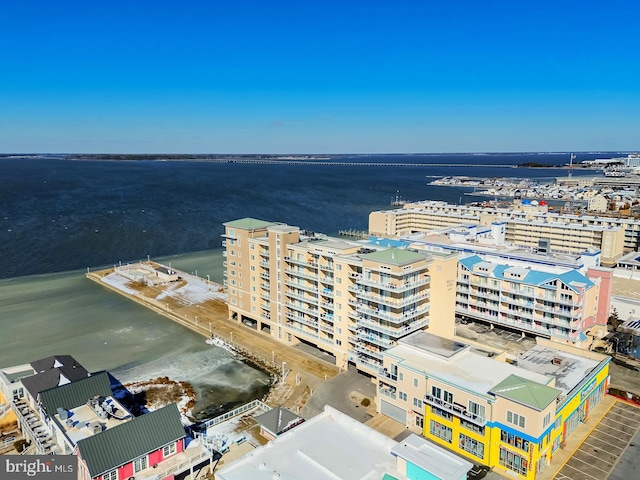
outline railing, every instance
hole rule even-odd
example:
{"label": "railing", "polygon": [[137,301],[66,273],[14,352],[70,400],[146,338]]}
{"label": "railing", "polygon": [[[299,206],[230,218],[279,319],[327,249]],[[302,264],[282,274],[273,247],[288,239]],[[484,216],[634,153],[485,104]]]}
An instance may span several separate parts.
{"label": "railing", "polygon": [[383,396],[388,397],[392,399],[396,399],[397,398],[396,391],[394,390],[389,389],[379,388],[378,393]]}
{"label": "railing", "polygon": [[385,349],[392,347],[394,345],[393,341],[387,338],[384,338],[378,335],[366,334],[368,333],[360,332],[358,334],[358,339],[363,342],[367,342],[372,343],[381,347]]}
{"label": "railing", "polygon": [[380,304],[388,305],[392,307],[398,308],[410,305],[424,299],[428,299],[430,296],[430,291],[425,291],[408,297],[400,298],[395,298],[374,294],[370,292],[360,291],[356,293],[357,297],[367,300],[373,301]]}
{"label": "railing", "polygon": [[393,323],[402,323],[413,319],[430,311],[430,304],[420,305],[419,307],[408,312],[405,312],[401,314],[394,314],[390,312],[382,311],[371,308],[364,305],[358,305],[358,311]]}
{"label": "railing", "polygon": [[390,374],[386,369],[382,368],[378,371],[378,376],[391,381],[397,382],[398,378],[397,375]]}
{"label": "railing", "polygon": [[[171,465],[163,468],[161,463],[156,468],[151,467],[136,473],[134,478],[144,480],[159,480],[182,473],[196,466],[214,454],[213,450],[208,450],[206,445],[201,444],[201,449],[194,448],[186,450],[178,455],[186,459],[178,463],[174,463]],[[173,457],[169,457],[169,463]]]}
{"label": "railing", "polygon": [[293,277],[300,277],[315,281],[319,280],[318,279],[318,275],[316,274],[311,274],[291,269],[285,269],[285,273],[290,276]]}
{"label": "railing", "polygon": [[206,429],[212,427],[221,423],[229,419],[242,414],[250,410],[255,409],[261,409],[267,412],[271,410],[271,407],[259,400],[255,400],[226,413],[204,422],[200,425]]}
{"label": "railing", "polygon": [[304,306],[300,305],[290,302],[285,302],[286,307],[293,310],[300,311],[301,311],[310,315],[314,317],[317,317],[319,313],[317,309],[311,309]]}
{"label": "railing", "polygon": [[308,337],[314,338],[316,340],[323,343],[330,345],[334,345],[334,340],[319,335],[309,331],[288,323],[286,326],[287,327],[300,333]]}
{"label": "railing", "polygon": [[314,305],[318,305],[318,301],[317,297],[306,296],[292,291],[288,291],[284,294],[290,298],[294,298],[303,302]]}
{"label": "railing", "polygon": [[413,322],[402,328],[392,328],[386,327],[376,322],[366,320],[362,318],[358,318],[357,323],[357,327],[363,327],[375,331],[386,334],[394,338],[399,338],[420,329],[429,324],[428,319]]}
{"label": "railing", "polygon": [[429,394],[425,394],[424,398],[425,402],[433,406],[435,406],[452,414],[459,417],[462,417],[467,420],[478,425],[482,426],[486,425],[486,418],[478,415],[471,412],[467,411],[465,407],[459,404],[445,402]]}
{"label": "railing", "polygon": [[415,281],[400,283],[396,284],[390,283],[385,283],[377,281],[370,279],[361,278],[359,281],[360,284],[369,286],[384,290],[390,291],[401,292],[429,284],[431,279],[430,276],[425,276],[420,279]]}

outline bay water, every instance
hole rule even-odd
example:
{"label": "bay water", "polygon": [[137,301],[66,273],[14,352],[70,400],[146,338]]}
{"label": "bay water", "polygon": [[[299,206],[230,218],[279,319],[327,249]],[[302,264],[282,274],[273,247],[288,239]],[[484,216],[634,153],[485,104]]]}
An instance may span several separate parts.
{"label": "bay water", "polygon": [[344,156],[339,160],[352,162],[433,163],[433,167],[416,166],[302,165],[265,165],[184,161],[81,161],[62,158],[0,159],[0,259],[0,368],[58,354],[71,354],[90,371],[110,370],[122,383],[164,376],[193,383],[200,397],[194,413],[199,420],[262,395],[268,390],[269,376],[230,356],[227,351],[207,345],[200,336],[84,278],[85,270],[150,258],[222,284],[223,275],[221,241],[223,222],[249,216],[335,235],[341,229],[366,230],[370,211],[388,208],[396,194],[411,200],[433,199],[456,203],[468,200],[469,188],[429,186],[428,181],[437,176],[516,177],[546,180],[566,175],[566,170],[512,167],[530,161],[563,165],[568,155],[513,154],[472,156],[468,155]]}

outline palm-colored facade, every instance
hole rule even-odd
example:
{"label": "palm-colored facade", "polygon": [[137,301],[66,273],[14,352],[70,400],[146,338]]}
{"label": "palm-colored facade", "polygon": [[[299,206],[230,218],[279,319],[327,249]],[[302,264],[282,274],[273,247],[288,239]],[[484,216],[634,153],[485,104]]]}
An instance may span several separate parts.
{"label": "palm-colored facade", "polygon": [[600,401],[608,385],[609,357],[579,350],[572,347],[541,339],[536,347],[520,356],[516,366],[478,352],[469,345],[431,335],[420,331],[401,340],[397,346],[384,352],[385,375],[378,376],[377,409],[404,423],[410,428],[420,432],[427,438],[478,463],[486,465],[516,478],[533,479],[553,460],[553,455],[580,422],[588,419],[589,410]]}

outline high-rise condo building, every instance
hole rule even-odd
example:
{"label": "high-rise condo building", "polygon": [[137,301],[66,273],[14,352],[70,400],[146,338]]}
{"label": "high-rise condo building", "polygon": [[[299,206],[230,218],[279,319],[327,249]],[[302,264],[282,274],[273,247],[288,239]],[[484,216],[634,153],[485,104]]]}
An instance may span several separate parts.
{"label": "high-rise condo building", "polygon": [[224,223],[225,271],[228,296],[229,318],[272,337],[286,344],[309,343],[333,355],[337,366],[345,369],[350,362],[369,374],[377,374],[382,365],[382,352],[396,344],[399,339],[423,328],[444,337],[452,337],[454,333],[455,315],[457,258],[455,253],[438,253],[378,246],[340,239],[301,230],[297,227],[249,218]]}

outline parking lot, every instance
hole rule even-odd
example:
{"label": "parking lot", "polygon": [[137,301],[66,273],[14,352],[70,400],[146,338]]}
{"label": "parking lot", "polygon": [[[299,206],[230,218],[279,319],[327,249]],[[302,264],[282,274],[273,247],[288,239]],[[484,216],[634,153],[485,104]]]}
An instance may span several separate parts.
{"label": "parking lot", "polygon": [[632,441],[640,429],[640,408],[621,401],[617,401],[554,478],[558,480],[604,480],[610,477],[623,478],[638,478],[637,466],[632,462],[618,462],[629,447],[634,447]]}

